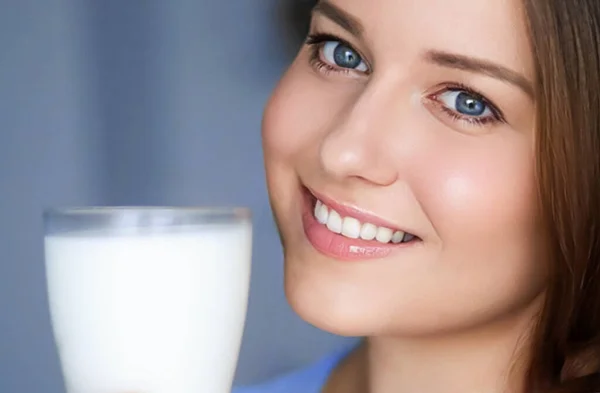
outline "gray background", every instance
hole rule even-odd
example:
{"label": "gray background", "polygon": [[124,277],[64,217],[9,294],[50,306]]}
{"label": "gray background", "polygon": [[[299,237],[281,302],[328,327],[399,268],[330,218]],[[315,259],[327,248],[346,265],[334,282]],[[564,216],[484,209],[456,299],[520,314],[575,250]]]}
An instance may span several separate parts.
{"label": "gray background", "polygon": [[255,228],[253,275],[248,319],[236,383],[258,382],[314,360],[326,352],[346,344],[346,340],[322,333],[302,322],[289,309],[283,296],[281,252],[268,204],[263,176],[260,137],[260,121],[263,105],[296,48],[282,27],[281,0],[245,0],[223,1],[195,0],[100,0],[96,1],[58,0],[0,0],[0,252],[0,393],[59,393],[63,388],[48,317],[42,251],[41,211],[49,205],[202,205],[248,205],[254,210]]}

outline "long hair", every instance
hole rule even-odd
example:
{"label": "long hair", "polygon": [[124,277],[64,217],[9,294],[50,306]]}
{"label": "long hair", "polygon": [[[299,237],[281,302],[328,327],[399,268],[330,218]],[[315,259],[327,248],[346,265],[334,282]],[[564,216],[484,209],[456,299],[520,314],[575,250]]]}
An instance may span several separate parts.
{"label": "long hair", "polygon": [[533,356],[529,372],[529,392],[564,392],[577,393],[600,392],[600,230],[600,0],[525,0],[525,7],[536,66],[536,157],[540,206],[547,236],[550,273],[545,303],[533,341]]}
{"label": "long hair", "polygon": [[[536,166],[540,205],[548,249],[549,277],[544,305],[531,340],[532,359],[528,366],[527,393],[600,393],[600,45],[600,0],[523,0],[536,69]],[[293,0],[288,17],[296,37],[305,36],[311,9],[318,0]]]}

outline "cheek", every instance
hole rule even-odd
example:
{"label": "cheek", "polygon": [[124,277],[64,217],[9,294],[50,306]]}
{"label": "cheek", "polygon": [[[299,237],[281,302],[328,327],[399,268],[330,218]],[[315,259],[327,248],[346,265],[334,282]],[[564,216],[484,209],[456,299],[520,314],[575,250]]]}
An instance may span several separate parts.
{"label": "cheek", "polygon": [[[327,121],[323,103],[327,101],[327,95],[321,85],[303,66],[304,59],[302,52],[279,82],[267,104],[263,115],[262,130],[263,151],[268,189],[273,210],[284,231],[298,214],[294,214],[300,204],[298,193],[293,192],[298,188],[298,169],[307,167],[306,163],[315,162],[311,157],[312,152],[318,151],[319,131],[322,123]],[[287,232],[285,236],[292,236]]]}
{"label": "cheek", "polygon": [[418,185],[423,206],[431,220],[441,241],[441,271],[446,281],[450,276],[458,288],[483,296],[514,297],[528,298],[529,294],[539,291],[543,279],[538,254],[540,244],[537,215],[533,156],[527,141],[506,134],[497,139],[479,140],[472,146],[465,144],[459,149],[448,145],[436,155],[436,159],[428,162],[427,174]]}
{"label": "cheek", "polygon": [[289,93],[292,83],[284,77],[278,86],[274,91],[265,109],[262,128],[262,136],[264,152],[267,160],[267,165],[271,164],[270,160],[280,160],[291,157],[299,148],[302,137],[300,130],[302,124],[298,121],[303,111],[302,107],[302,102]]}
{"label": "cheek", "polygon": [[426,149],[421,149],[413,158],[420,170],[408,180],[419,204],[431,222],[439,243],[421,263],[414,275],[417,286],[412,286],[409,292],[420,294],[427,300],[419,303],[423,319],[414,322],[418,324],[430,317],[434,320],[436,315],[445,315],[447,324],[487,320],[511,312],[528,304],[543,290],[545,280],[539,250],[541,243],[538,228],[533,157],[530,142],[524,137],[510,135],[510,131],[495,137],[459,137],[453,140],[437,136],[435,142],[430,139]]}
{"label": "cheek", "polygon": [[303,58],[301,54],[284,75],[275,89],[265,109],[263,120],[262,134],[265,153],[267,157],[279,160],[288,160],[305,150],[315,131],[319,129],[320,122],[324,121],[323,116],[324,112],[322,102],[328,101],[323,95],[323,86],[312,87],[315,83],[314,77],[306,72],[302,66]]}
{"label": "cheek", "polygon": [[302,124],[299,120],[304,112],[303,98],[294,95],[295,85],[292,66],[282,78],[273,92],[265,108],[262,124],[262,132],[263,152],[268,189],[272,206],[277,217],[288,215],[289,211],[280,211],[285,205],[289,206],[291,202],[285,200],[284,196],[293,188],[294,177],[292,159],[301,149],[303,132],[301,132]]}
{"label": "cheek", "polygon": [[359,89],[353,84],[326,81],[315,73],[308,65],[308,53],[303,49],[285,74],[274,91],[265,109],[262,128],[263,146],[268,166],[275,164],[285,164],[290,165],[295,162],[301,167],[305,168],[307,163],[314,159],[330,125],[333,124],[356,94]]}
{"label": "cheek", "polygon": [[419,199],[443,241],[458,238],[519,238],[532,229],[536,216],[534,162],[531,145],[524,135],[510,135],[511,131],[501,132],[495,136],[474,138],[472,142],[459,141],[455,144],[445,141],[423,161],[421,178],[415,181]]}

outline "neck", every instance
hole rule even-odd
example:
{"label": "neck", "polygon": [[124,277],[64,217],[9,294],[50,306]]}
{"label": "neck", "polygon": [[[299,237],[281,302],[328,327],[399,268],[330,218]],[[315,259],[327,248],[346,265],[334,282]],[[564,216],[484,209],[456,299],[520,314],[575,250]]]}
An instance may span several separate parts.
{"label": "neck", "polygon": [[449,391],[467,393],[494,393],[519,392],[518,386],[524,377],[524,369],[515,366],[515,359],[519,358],[522,340],[520,334],[502,337],[490,337],[473,333],[468,337],[442,337],[426,340],[404,340],[384,337],[372,338],[367,341],[365,352],[366,368],[368,377],[367,384],[369,393],[414,392],[428,393]]}
{"label": "neck", "polygon": [[[524,392],[526,368],[530,355],[528,348],[529,340],[535,314],[539,307],[532,307],[531,309],[493,325],[440,335],[415,338],[381,337],[371,337],[344,362],[340,366],[325,392],[410,393],[414,392],[425,393],[454,392],[471,393],[513,393]],[[340,382],[341,389],[334,388],[336,380]]]}

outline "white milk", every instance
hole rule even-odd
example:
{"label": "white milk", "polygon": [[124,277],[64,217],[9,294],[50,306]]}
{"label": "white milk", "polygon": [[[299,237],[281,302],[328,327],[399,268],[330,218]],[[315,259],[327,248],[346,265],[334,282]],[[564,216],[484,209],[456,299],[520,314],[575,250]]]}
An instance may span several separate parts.
{"label": "white milk", "polygon": [[100,233],[52,235],[45,238],[47,274],[52,321],[68,393],[230,393],[244,324],[250,275],[251,227],[247,224],[171,229],[161,233],[131,234]]}

